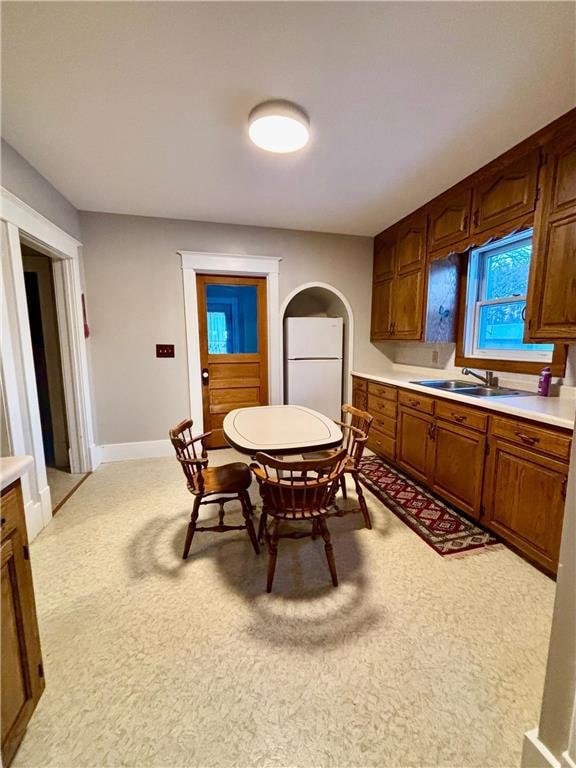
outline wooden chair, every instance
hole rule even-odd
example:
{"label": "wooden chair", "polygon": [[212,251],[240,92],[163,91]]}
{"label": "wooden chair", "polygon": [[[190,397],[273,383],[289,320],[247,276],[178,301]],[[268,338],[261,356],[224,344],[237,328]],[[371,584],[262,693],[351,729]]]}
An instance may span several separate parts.
{"label": "wooden chair", "polygon": [[[194,437],[192,433],[193,420],[185,420],[169,430],[169,436],[185,475],[188,489],[194,497],[194,502],[183,551],[183,560],[187,559],[191,544],[196,531],[211,531],[224,532],[234,530],[246,530],[256,553],[260,551],[252,519],[253,510],[248,491],[252,478],[248,465],[240,462],[209,468],[205,441],[210,436],[211,431]],[[246,525],[228,525],[224,523],[224,503],[239,499]],[[201,505],[219,503],[219,521],[217,525],[209,526],[198,526],[197,521]]]}
{"label": "wooden chair", "polygon": [[[338,581],[332,545],[326,519],[328,512],[327,507],[333,497],[348,457],[346,449],[317,460],[286,461],[261,452],[256,455],[257,464],[251,464],[251,468],[258,482],[263,503],[259,529],[259,538],[265,534],[269,552],[267,583],[267,593],[271,592],[277,558],[278,542],[279,538],[298,538],[320,534],[324,541],[326,556],[334,587],[338,585]],[[280,534],[280,521],[303,522],[312,522],[311,529],[307,532],[296,531]],[[268,526],[268,515],[273,519]]]}
{"label": "wooden chair", "polygon": [[[344,499],[347,495],[345,475],[349,474],[353,477],[360,510],[363,516],[366,527],[371,529],[372,525],[370,515],[366,503],[362,487],[359,481],[359,467],[373,419],[369,413],[358,409],[351,405],[345,403],[342,407],[342,421],[335,422],[342,428],[343,438],[340,448],[346,448],[348,458],[345,469],[340,479],[340,486]],[[330,455],[330,450],[303,455],[303,459],[316,459]],[[340,516],[348,512],[339,512]],[[359,510],[347,510],[351,512]]]}

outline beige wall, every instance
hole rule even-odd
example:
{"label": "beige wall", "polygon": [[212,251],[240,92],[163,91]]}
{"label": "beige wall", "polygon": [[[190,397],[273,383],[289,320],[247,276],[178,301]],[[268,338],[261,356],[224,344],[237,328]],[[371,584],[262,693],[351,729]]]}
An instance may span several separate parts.
{"label": "beige wall", "polygon": [[31,165],[2,138],[1,143],[1,183],[4,187],[73,237],[81,240],[80,224],[78,212],[68,200],[57,190]]}
{"label": "beige wall", "polygon": [[[104,444],[166,439],[169,427],[189,413],[182,273],[177,250],[234,253],[282,257],[280,268],[280,301],[301,284],[314,281],[330,283],[348,298],[354,312],[355,326],[355,367],[381,369],[384,358],[369,341],[372,252],[372,239],[367,238],[229,225],[81,212],[88,318],[91,331],[90,347],[94,387],[97,443]],[[155,358],[155,343],[175,343],[175,360]]]}

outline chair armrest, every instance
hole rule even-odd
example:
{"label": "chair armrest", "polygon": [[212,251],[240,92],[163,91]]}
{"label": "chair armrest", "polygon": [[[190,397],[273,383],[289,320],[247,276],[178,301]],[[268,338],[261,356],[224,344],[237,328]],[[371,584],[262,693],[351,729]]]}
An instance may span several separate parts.
{"label": "chair armrest", "polygon": [[189,459],[183,458],[179,458],[179,460],[182,464],[195,465],[197,466],[199,470],[205,469],[208,466],[209,460],[208,458],[197,457],[199,458],[193,458]]}

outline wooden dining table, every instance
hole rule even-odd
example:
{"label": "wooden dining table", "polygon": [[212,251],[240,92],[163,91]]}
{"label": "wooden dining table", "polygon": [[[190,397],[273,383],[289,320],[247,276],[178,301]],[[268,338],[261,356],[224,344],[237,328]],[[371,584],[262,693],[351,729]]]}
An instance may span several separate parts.
{"label": "wooden dining table", "polygon": [[293,405],[270,405],[235,409],[229,412],[224,418],[223,427],[224,434],[230,445],[242,453],[251,456],[259,452],[281,455],[309,452],[337,447],[342,442],[342,433],[340,427],[330,418],[318,412],[303,406]]}

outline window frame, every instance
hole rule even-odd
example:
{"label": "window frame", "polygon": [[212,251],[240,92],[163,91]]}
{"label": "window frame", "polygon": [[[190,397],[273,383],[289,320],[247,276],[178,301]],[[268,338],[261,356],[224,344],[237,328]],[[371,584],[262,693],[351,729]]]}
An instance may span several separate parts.
{"label": "window frame", "polygon": [[471,358],[484,360],[515,361],[548,365],[553,362],[554,350],[521,350],[509,348],[489,349],[480,347],[480,314],[483,307],[514,303],[527,302],[527,294],[512,294],[508,296],[491,299],[486,299],[487,279],[487,262],[491,255],[506,252],[511,246],[528,240],[532,243],[533,232],[531,228],[511,235],[502,237],[496,241],[472,248],[469,252],[467,275],[466,307],[464,329],[464,342],[466,354]]}
{"label": "window frame", "polygon": [[[466,352],[466,316],[468,296],[468,268],[471,251],[480,247],[485,243],[477,242],[472,248],[460,254],[457,299],[457,326],[455,360],[455,365],[459,367],[473,367],[484,370],[538,375],[542,369],[543,365],[542,361],[533,361],[497,358],[491,357],[474,357]],[[552,375],[560,377],[565,376],[568,347],[564,344],[555,344],[550,365]],[[518,234],[533,230],[531,225],[521,230],[518,230]]]}

